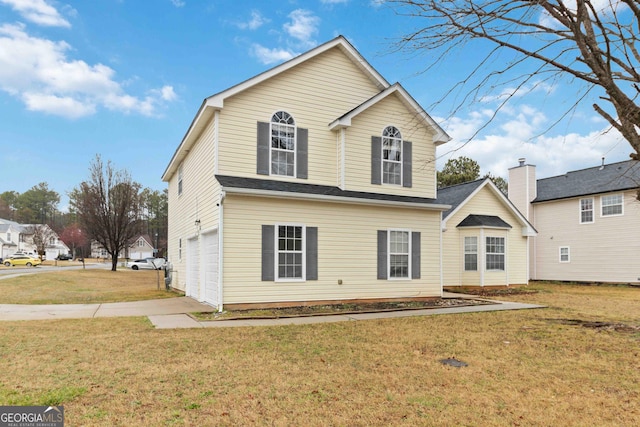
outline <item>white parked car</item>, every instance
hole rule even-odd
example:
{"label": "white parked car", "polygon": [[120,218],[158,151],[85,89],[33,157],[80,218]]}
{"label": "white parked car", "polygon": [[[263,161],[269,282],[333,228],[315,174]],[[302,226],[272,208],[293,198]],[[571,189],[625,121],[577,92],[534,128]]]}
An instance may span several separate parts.
{"label": "white parked car", "polygon": [[151,270],[158,270],[163,269],[166,261],[161,258],[148,258],[144,259],[140,259],[127,262],[127,268],[130,268],[134,270],[148,269]]}

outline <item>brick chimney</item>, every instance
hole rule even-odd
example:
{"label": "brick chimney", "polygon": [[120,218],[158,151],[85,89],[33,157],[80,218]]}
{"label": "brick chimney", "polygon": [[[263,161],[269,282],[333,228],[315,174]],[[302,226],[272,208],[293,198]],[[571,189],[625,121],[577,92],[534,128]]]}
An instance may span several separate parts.
{"label": "brick chimney", "polygon": [[517,209],[524,215],[526,219],[533,223],[531,203],[537,196],[536,169],[535,165],[528,165],[525,158],[518,159],[519,165],[509,169],[508,190],[508,197]]}

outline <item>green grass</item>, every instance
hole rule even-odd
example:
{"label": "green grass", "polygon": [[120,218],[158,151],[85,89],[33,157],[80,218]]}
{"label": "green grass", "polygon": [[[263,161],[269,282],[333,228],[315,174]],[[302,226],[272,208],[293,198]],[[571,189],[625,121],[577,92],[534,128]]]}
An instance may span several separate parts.
{"label": "green grass", "polygon": [[[146,318],[126,318],[13,322],[0,322],[0,404],[53,401],[64,405],[67,425],[100,426],[154,425],[383,426],[441,425],[446,426],[587,426],[635,426],[640,416],[640,336],[632,330],[608,330],[567,323],[562,319],[619,323],[639,327],[640,289],[617,287],[587,287],[544,284],[537,294],[510,296],[511,300],[549,305],[548,309],[432,316],[294,326],[155,330]],[[442,365],[439,360],[452,357],[467,363],[468,367],[458,368]]]}

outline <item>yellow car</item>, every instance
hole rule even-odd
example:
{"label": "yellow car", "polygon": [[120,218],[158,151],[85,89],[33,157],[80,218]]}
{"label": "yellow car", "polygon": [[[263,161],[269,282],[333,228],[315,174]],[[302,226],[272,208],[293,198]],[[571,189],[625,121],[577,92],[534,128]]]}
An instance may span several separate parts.
{"label": "yellow car", "polygon": [[4,261],[4,265],[8,267],[11,266],[26,266],[28,267],[40,265],[43,262],[38,258],[27,255],[14,255]]}

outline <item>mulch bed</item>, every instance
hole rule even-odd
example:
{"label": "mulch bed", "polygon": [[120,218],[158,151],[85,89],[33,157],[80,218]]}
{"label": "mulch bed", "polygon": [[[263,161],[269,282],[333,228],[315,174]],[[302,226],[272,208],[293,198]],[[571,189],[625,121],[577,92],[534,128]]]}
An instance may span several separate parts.
{"label": "mulch bed", "polygon": [[222,320],[245,319],[266,319],[333,315],[338,314],[352,314],[397,311],[443,308],[495,304],[494,302],[473,299],[453,298],[443,298],[420,301],[396,302],[381,302],[375,303],[319,305],[247,310],[237,310],[220,313],[197,313],[196,317],[200,320]]}

